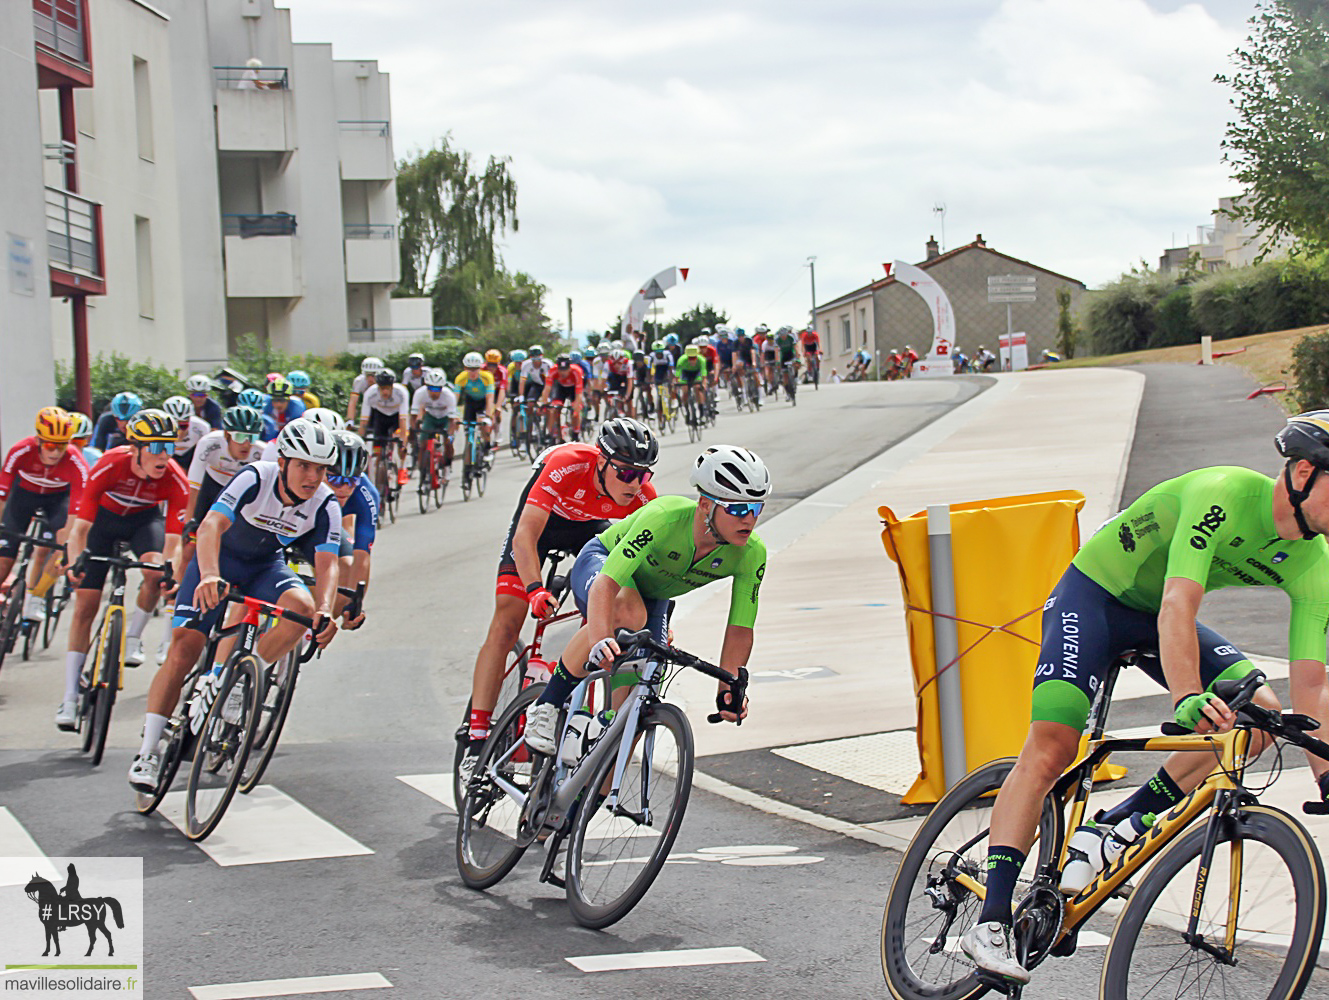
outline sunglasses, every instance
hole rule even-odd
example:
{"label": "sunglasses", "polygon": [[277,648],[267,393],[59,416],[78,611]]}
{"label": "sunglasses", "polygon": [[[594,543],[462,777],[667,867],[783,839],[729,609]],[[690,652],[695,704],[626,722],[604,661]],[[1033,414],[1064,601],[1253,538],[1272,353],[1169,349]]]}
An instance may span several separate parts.
{"label": "sunglasses", "polygon": [[344,486],[354,484],[359,478],[359,476],[348,476],[329,474],[326,477],[326,482],[331,486]]}
{"label": "sunglasses", "polygon": [[158,442],[149,442],[145,446],[151,454],[158,455],[174,455],[176,450],[176,442]]}
{"label": "sunglasses", "polygon": [[259,434],[248,432],[228,432],[232,440],[237,443],[246,444],[250,444],[257,440]]}
{"label": "sunglasses", "polygon": [[618,465],[613,462],[608,463],[618,479],[625,484],[645,483],[652,477],[652,470]]}
{"label": "sunglasses", "polygon": [[441,386],[427,386],[426,388],[433,394],[441,394],[443,387]]}
{"label": "sunglasses", "polygon": [[760,515],[764,507],[764,502],[748,502],[726,503],[712,497],[708,497],[721,509],[731,516],[737,518],[756,517]]}
{"label": "sunglasses", "polygon": [[208,392],[204,391],[202,392],[194,392],[188,393],[192,398],[199,399],[208,397]]}

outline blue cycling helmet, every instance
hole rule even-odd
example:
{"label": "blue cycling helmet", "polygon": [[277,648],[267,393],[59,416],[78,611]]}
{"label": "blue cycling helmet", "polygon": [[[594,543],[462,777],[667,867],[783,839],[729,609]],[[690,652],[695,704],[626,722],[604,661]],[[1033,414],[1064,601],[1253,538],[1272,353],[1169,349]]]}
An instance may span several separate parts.
{"label": "blue cycling helmet", "polygon": [[144,406],[143,401],[136,393],[129,391],[122,391],[112,398],[110,406],[111,411],[116,418],[122,420],[127,420],[136,414]]}
{"label": "blue cycling helmet", "polygon": [[265,394],[256,389],[249,388],[241,391],[236,398],[236,405],[252,407],[261,411],[267,404],[268,398]]}
{"label": "blue cycling helmet", "polygon": [[582,353],[579,351],[570,351],[569,356],[570,360],[574,362],[578,362],[582,360]]}
{"label": "blue cycling helmet", "polygon": [[510,351],[510,359],[514,362],[524,362],[527,357],[526,351],[518,349]]}
{"label": "blue cycling helmet", "polygon": [[677,345],[679,341],[676,334],[671,333],[666,335],[665,339],[666,345]]}
{"label": "blue cycling helmet", "polygon": [[293,370],[287,374],[287,379],[298,392],[302,393],[310,387],[311,381],[310,377],[307,372],[300,370]]}

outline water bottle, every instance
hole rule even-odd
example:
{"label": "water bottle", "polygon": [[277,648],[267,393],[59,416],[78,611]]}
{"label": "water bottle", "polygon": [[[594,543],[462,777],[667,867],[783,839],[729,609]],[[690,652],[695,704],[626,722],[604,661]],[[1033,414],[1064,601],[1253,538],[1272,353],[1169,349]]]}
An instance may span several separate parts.
{"label": "water bottle", "polygon": [[1071,895],[1077,894],[1088,885],[1102,868],[1103,841],[1106,832],[1091,821],[1078,827],[1073,833],[1068,844],[1067,861],[1062,873],[1059,890],[1064,894]]}
{"label": "water bottle", "polygon": [[1104,868],[1114,863],[1131,843],[1152,826],[1155,820],[1155,814],[1134,813],[1120,821],[1106,835],[1103,842]]}
{"label": "water bottle", "polygon": [[570,717],[564,737],[560,747],[559,757],[562,764],[570,767],[575,766],[584,754],[588,745],[587,732],[595,717],[587,709],[580,709]]}
{"label": "water bottle", "polygon": [[531,658],[526,667],[526,675],[528,683],[546,683],[552,675],[553,667],[548,661],[538,658]]}

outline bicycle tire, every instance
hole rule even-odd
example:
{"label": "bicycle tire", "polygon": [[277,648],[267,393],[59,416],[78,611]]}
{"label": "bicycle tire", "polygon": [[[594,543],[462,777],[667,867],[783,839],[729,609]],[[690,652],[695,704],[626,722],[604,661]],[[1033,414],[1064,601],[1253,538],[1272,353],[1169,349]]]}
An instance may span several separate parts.
{"label": "bicycle tire", "polygon": [[43,625],[43,649],[48,649],[58,627],[58,623],[67,600],[56,591],[64,586],[61,580],[56,582],[48,593],[46,599],[46,615]]}
{"label": "bicycle tire", "polygon": [[[81,753],[87,753],[91,750],[93,728],[92,723],[92,715],[95,710],[97,688],[93,682],[96,676],[95,665],[95,657],[89,656],[85,660],[80,672],[77,706],[77,730],[81,736]],[[105,623],[103,618],[91,639],[90,650],[100,649],[101,635]]]}
{"label": "bicycle tire", "polygon": [[21,623],[20,628],[23,637],[22,658],[25,662],[30,660],[33,645],[36,640],[35,638],[40,630],[40,626],[35,622],[29,623]]}
{"label": "bicycle tire", "polygon": [[[459,874],[468,887],[478,890],[490,888],[507,876],[529,846],[516,840],[519,812],[502,791],[483,776],[490,760],[506,752],[523,735],[526,709],[543,693],[544,684],[532,684],[522,691],[494,726],[479,755],[474,774],[458,809],[455,855]],[[533,772],[539,757],[528,753],[525,762],[518,763],[519,752],[510,763],[507,777],[520,787],[523,776],[519,769],[524,766]],[[534,782],[534,776],[528,773],[523,791],[529,794]],[[489,821],[497,805],[498,814],[492,830]]]}
{"label": "bicycle tire", "polygon": [[100,650],[100,666],[97,674],[98,685],[92,720],[91,766],[98,767],[103,757],[112,712],[118,691],[120,675],[123,663],[124,609],[117,607],[106,612],[107,637]]}
{"label": "bicycle tire", "polygon": [[432,451],[427,448],[420,463],[417,490],[418,506],[422,515],[428,513],[431,496],[433,480]]}
{"label": "bicycle tire", "polygon": [[[162,752],[157,788],[150,795],[136,790],[136,809],[142,815],[148,815],[155,811],[171,787],[183,759],[188,756],[188,747],[190,740],[190,732],[187,718],[182,722],[177,717],[167,724],[176,727]],[[187,697],[184,704],[188,704]]]}
{"label": "bicycle tire", "polygon": [[0,666],[2,666],[5,656],[12,650],[16,636],[24,596],[25,582],[21,572],[10,590],[4,610],[3,619],[0,623]]}
{"label": "bicycle tire", "polygon": [[[1164,971],[1182,976],[1188,997],[1206,995],[1199,992],[1203,986],[1213,986],[1219,996],[1265,997],[1292,1000],[1301,996],[1314,970],[1325,919],[1325,875],[1323,863],[1307,830],[1288,814],[1271,807],[1256,805],[1243,808],[1233,822],[1223,822],[1208,880],[1200,887],[1190,867],[1202,851],[1209,824],[1198,824],[1164,852],[1148,870],[1118,918],[1103,964],[1100,987],[1102,1000],[1125,1000],[1160,993],[1140,980],[1150,978],[1142,969],[1150,955],[1158,954],[1163,945],[1154,941],[1171,938],[1194,956],[1199,968],[1187,962]],[[1252,876],[1242,883],[1242,897],[1250,882],[1256,882],[1255,894],[1266,894],[1267,909],[1254,900],[1238,903],[1239,919],[1259,920],[1272,917],[1281,928],[1288,901],[1282,885],[1270,889],[1268,865],[1250,865],[1250,841],[1270,848],[1287,866],[1293,897],[1293,925],[1281,971],[1272,985],[1262,959],[1278,947],[1284,936],[1252,928],[1247,932],[1256,953],[1229,965],[1179,939],[1196,898],[1213,894],[1216,909],[1225,921],[1231,904],[1231,885],[1225,893],[1216,887],[1231,874],[1231,861],[1220,848],[1239,841],[1241,864]],[[1222,936],[1207,935],[1199,925],[1197,931],[1216,944]],[[1152,939],[1139,952],[1142,932]],[[1180,882],[1169,894],[1168,886],[1180,876]],[[1252,870],[1258,867],[1261,875],[1256,879]],[[1180,914],[1172,907],[1180,902]]]}
{"label": "bicycle tire", "polygon": [[[953,945],[928,945],[926,927],[918,931],[907,926],[910,902],[917,901],[925,924],[950,917],[946,931],[957,938],[976,922],[980,902],[975,895],[954,899],[956,913],[948,915],[922,893],[938,858],[950,858],[956,851],[942,847],[934,858],[935,847],[956,818],[963,816],[985,844],[987,810],[993,800],[987,796],[999,788],[1015,764],[1014,758],[1003,758],[972,771],[945,794],[928,815],[902,857],[888,895],[881,928],[880,951],[883,972],[890,994],[898,1000],[964,1000],[985,994],[990,988],[979,981],[969,960]],[[1044,801],[1036,852],[1031,850],[1020,880],[1025,885],[1054,849],[1060,817],[1050,794]],[[921,945],[920,960],[936,959],[941,968],[954,970],[955,978],[941,983],[924,980],[906,952],[911,945]],[[982,868],[986,862],[986,847],[975,843],[965,863],[966,872],[983,882]],[[958,845],[970,841],[972,831],[951,833]],[[961,914],[965,903],[972,904]]]}
{"label": "bicycle tire", "polygon": [[[612,877],[618,857],[586,861],[587,831],[595,823],[604,823],[596,829],[611,830],[622,814],[608,815],[602,805],[586,809],[584,801],[578,809],[567,851],[566,895],[573,916],[581,926],[601,930],[626,916],[645,895],[665,863],[679,831],[689,798],[694,764],[694,749],[692,733],[686,717],[676,706],[659,701],[642,713],[635,759],[648,746],[653,746],[657,736],[648,731],[661,727],[670,730],[678,756],[674,762],[675,790],[665,815],[655,819],[651,826],[659,824],[663,832],[640,869],[623,890],[609,899],[594,901],[588,898],[588,865],[593,866],[593,876]],[[648,769],[634,778],[630,761],[620,793],[624,798],[630,797],[631,786],[659,789],[661,775],[668,771]],[[602,760],[583,794],[595,794],[612,778],[617,762],[617,753],[611,753]],[[649,803],[640,803],[637,813],[642,813]],[[610,847],[605,854],[613,854],[615,849]]]}
{"label": "bicycle tire", "polygon": [[[229,674],[228,681],[216,693],[198,736],[189,774],[185,802],[185,834],[192,841],[202,841],[216,829],[234,795],[255,735],[255,721],[258,711],[259,674],[257,661],[252,654],[234,653],[230,668],[222,673]],[[221,715],[230,693],[237,685],[247,688],[248,697],[244,699],[245,709],[238,723],[226,723]],[[230,768],[222,789],[211,790],[216,796],[200,810],[199,803],[200,784],[204,774],[218,775],[229,762]]]}
{"label": "bicycle tire", "polygon": [[[276,699],[268,708],[266,691],[260,704],[254,739],[241,774],[238,790],[241,794],[247,794],[259,784],[272,758],[291,707],[300,668],[298,646],[282,659],[290,661],[284,683],[280,686],[271,681],[269,686],[278,688]],[[275,678],[278,665],[273,665],[272,671]],[[258,761],[249,767],[256,753]]]}

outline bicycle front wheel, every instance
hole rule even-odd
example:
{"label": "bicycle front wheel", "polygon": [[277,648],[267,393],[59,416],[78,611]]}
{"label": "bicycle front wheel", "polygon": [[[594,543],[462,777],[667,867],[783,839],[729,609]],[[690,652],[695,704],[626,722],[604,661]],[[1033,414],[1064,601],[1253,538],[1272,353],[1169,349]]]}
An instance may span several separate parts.
{"label": "bicycle front wheel", "polygon": [[689,797],[693,770],[693,738],[687,719],[676,706],[658,702],[642,714],[637,742],[624,773],[617,807],[610,811],[605,800],[617,765],[617,751],[605,757],[582,795],[568,849],[566,889],[570,910],[579,924],[597,930],[622,919],[641,900],[663,866],[678,833]]}
{"label": "bicycle front wheel", "polygon": [[[229,670],[223,673],[229,680],[217,692],[199,733],[188,778],[186,794],[186,835],[191,840],[200,841],[210,835],[219,823],[237,788],[254,739],[259,708],[260,677],[257,661],[251,654],[237,653]],[[238,703],[231,705],[233,693],[238,693]]]}
{"label": "bicycle front wheel", "polygon": [[[1306,829],[1285,812],[1259,805],[1242,809],[1234,822],[1223,821],[1212,863],[1202,882],[1198,866],[1209,825],[1198,825],[1165,852],[1149,870],[1118,919],[1103,966],[1100,995],[1106,1000],[1168,996],[1290,1000],[1301,996],[1314,969],[1325,917],[1325,874],[1322,861]],[[1185,941],[1189,918],[1198,904],[1197,941]]]}
{"label": "bicycle front wheel", "polygon": [[98,766],[103,758],[112,710],[118,692],[122,663],[122,639],[124,632],[124,609],[118,607],[107,612],[104,628],[104,640],[100,648],[100,661],[96,675],[97,685],[95,689],[96,700],[92,712],[92,728],[90,749],[92,766]]}
{"label": "bicycle front wheel", "polygon": [[46,615],[43,625],[43,633],[42,637],[43,649],[49,648],[58,626],[59,618],[63,610],[65,599],[62,595],[65,585],[62,579],[53,585],[46,598]]}
{"label": "bicycle front wheel", "polygon": [[[888,989],[897,1000],[962,1000],[982,995],[989,988],[979,982],[973,965],[959,949],[959,937],[976,923],[983,902],[957,880],[957,875],[985,884],[989,826],[995,794],[1014,766],[1014,758],[997,760],[968,774],[935,805],[902,858],[889,893],[881,931],[881,962]],[[1055,847],[1057,818],[1051,796],[1044,800],[1038,838],[1022,870],[1015,894],[1016,902]]]}
{"label": "bicycle front wheel", "polygon": [[242,772],[238,790],[245,795],[258,785],[274,753],[292,702],[299,669],[299,652],[297,647],[270,668],[260,701],[254,741]]}
{"label": "bicycle front wheel", "polygon": [[25,584],[24,577],[20,574],[13,583],[4,608],[3,619],[0,623],[0,665],[5,657],[13,648],[19,627],[19,621],[24,600]]}

